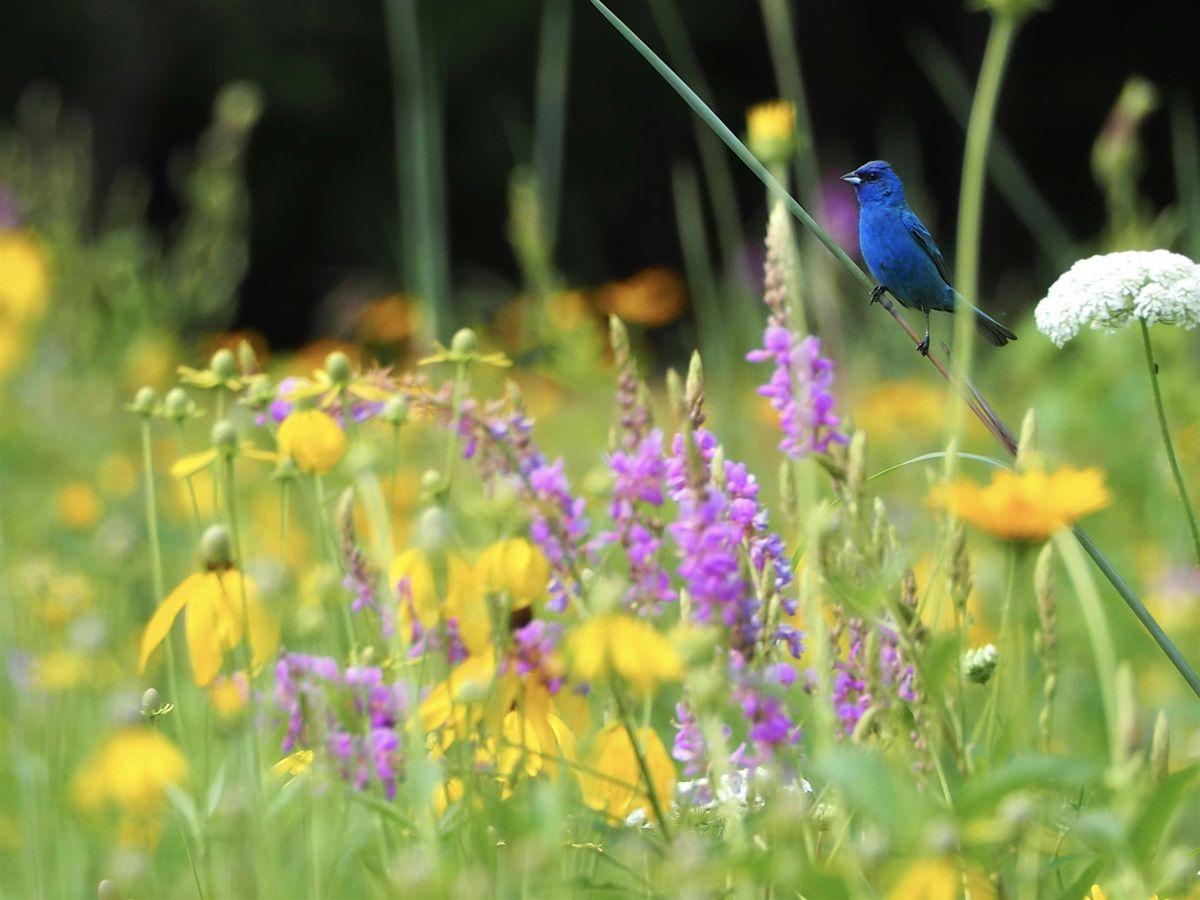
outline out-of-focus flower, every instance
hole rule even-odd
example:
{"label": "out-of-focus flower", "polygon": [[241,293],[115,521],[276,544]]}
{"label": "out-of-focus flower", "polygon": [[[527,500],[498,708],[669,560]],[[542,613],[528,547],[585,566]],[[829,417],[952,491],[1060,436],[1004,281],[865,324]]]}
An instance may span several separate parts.
{"label": "out-of-focus flower", "polygon": [[476,757],[478,761],[486,760],[490,749],[494,754],[497,776],[505,782],[505,796],[511,793],[515,780],[522,775],[531,779],[543,773],[552,778],[560,776],[559,759],[563,761],[571,772],[578,760],[578,748],[576,739],[569,726],[554,710],[550,694],[545,690],[536,688],[524,692],[522,708],[511,710],[505,714],[500,729],[498,747],[489,742]]}
{"label": "out-of-focus flower", "polygon": [[445,363],[460,365],[475,364],[488,365],[503,368],[510,367],[512,363],[503,352],[480,353],[478,337],[473,329],[461,328],[455,333],[449,347],[435,341],[435,352],[419,360],[417,365],[424,366]]}
{"label": "out-of-focus flower", "polygon": [[0,330],[13,326],[22,326],[39,320],[45,312],[50,282],[48,264],[43,250],[33,235],[25,231],[0,229]]}
{"label": "out-of-focus flower", "polygon": [[291,457],[301,471],[323,475],[328,473],[344,456],[347,444],[345,433],[331,417],[318,409],[293,411],[280,426],[277,437],[280,452]]}
{"label": "out-of-focus flower", "polygon": [[89,531],[95,527],[102,513],[102,507],[100,499],[89,483],[81,481],[76,481],[68,484],[59,491],[57,499],[59,518],[64,526],[75,531]]}
{"label": "out-of-focus flower", "polygon": [[277,776],[293,778],[303,774],[311,769],[314,759],[314,752],[310,749],[301,749],[286,755],[272,766],[272,773]]}
{"label": "out-of-focus flower", "polygon": [[988,644],[981,647],[969,649],[964,656],[963,663],[963,671],[968,680],[980,684],[986,684],[995,672],[999,661],[998,652],[993,644]]}
{"label": "out-of-focus flower", "polygon": [[209,700],[215,713],[219,719],[227,721],[237,718],[247,707],[250,697],[250,685],[244,673],[236,672],[228,676],[218,675],[208,690]]}
{"label": "out-of-focus flower", "polygon": [[285,394],[280,392],[281,399],[293,401],[315,398],[317,406],[344,422],[346,412],[343,405],[349,405],[353,421],[363,421],[380,412],[385,404],[394,394],[389,380],[384,371],[358,372],[349,355],[336,349],[325,358],[324,367],[314,371],[311,379],[302,379]]}
{"label": "out-of-focus flower", "polygon": [[138,467],[129,455],[121,453],[114,453],[106,456],[101,460],[97,468],[97,482],[102,492],[111,497],[120,498],[128,497],[137,489]]}
{"label": "out-of-focus flower", "polygon": [[796,108],[791,102],[778,99],[757,104],[747,111],[747,144],[753,153],[769,165],[786,163],[796,149]]}
{"label": "out-of-focus flower", "polygon": [[1200,324],[1200,266],[1186,257],[1164,250],[1126,251],[1094,256],[1077,262],[1054,283],[1035,309],[1037,328],[1061,348],[1086,325],[1094,329],[1117,329],[1138,318],[1149,324],[1174,324],[1190,330]]}
{"label": "out-of-focus flower", "polygon": [[513,538],[497,541],[484,550],[476,564],[476,570],[486,590],[492,592],[507,592],[512,598],[514,608],[518,609],[530,606],[535,599],[545,596],[550,577],[550,565],[544,554],[539,548],[523,538]]}
{"label": "out-of-focus flower", "polygon": [[464,786],[461,778],[453,777],[434,786],[433,806],[437,817],[442,818],[451,804],[455,803],[464,796]]}
{"label": "out-of-focus flower", "polygon": [[677,652],[668,639],[648,623],[625,614],[594,616],[570,633],[569,642],[573,673],[583,681],[595,681],[612,672],[641,694],[652,694],[660,682],[681,680],[682,664]]}
{"label": "out-of-focus flower", "polygon": [[356,331],[359,339],[366,343],[377,345],[398,344],[408,339],[414,333],[419,322],[419,312],[407,296],[400,294],[392,294],[372,301],[364,305],[357,314]]}
{"label": "out-of-focus flower", "polygon": [[[610,722],[594,738],[586,769],[579,771],[579,779],[585,803],[590,807],[603,812],[614,822],[623,822],[636,810],[641,810],[648,819],[655,815],[633,744],[625,727],[620,722]],[[676,785],[676,768],[661,740],[652,728],[638,728],[636,734],[651,780],[654,792],[663,810],[670,808]]]}
{"label": "out-of-focus flower", "polygon": [[240,391],[245,383],[239,373],[237,359],[233,351],[226,347],[213,352],[208,369],[197,369],[182,365],[177,369],[180,381],[185,385],[208,390],[220,388],[233,392]]}
{"label": "out-of-focus flower", "polygon": [[913,434],[935,434],[944,428],[948,413],[948,395],[944,389],[933,386],[928,382],[915,379],[873,381],[854,405],[851,414],[854,424],[866,432],[873,444],[909,440]]}
{"label": "out-of-focus flower", "polygon": [[157,608],[143,632],[138,671],[144,671],[150,655],[166,638],[176,618],[186,607],[185,628],[189,657],[195,682],[202,687],[211,684],[220,670],[223,656],[237,647],[248,627],[252,669],[256,671],[272,657],[279,644],[279,624],[261,601],[254,581],[228,564],[212,563],[204,571],[191,574],[180,583]]}
{"label": "out-of-focus flower", "polygon": [[457,653],[453,647],[447,648],[454,662],[460,661],[463,653],[476,653],[490,645],[490,619],[479,573],[464,557],[451,553],[444,557],[444,583],[438,584],[433,560],[421,550],[412,548],[403,552],[393,561],[388,573],[389,582],[398,589],[400,601],[398,622],[405,638],[412,641],[414,650],[426,648],[425,639],[441,640],[439,623],[443,623],[461,645]]}
{"label": "out-of-focus flower", "polygon": [[964,882],[968,888],[972,900],[994,900],[996,895],[985,875],[975,867],[969,865],[965,872],[950,858],[932,856],[916,860],[908,866],[887,894],[888,900],[912,900],[917,897],[926,900],[958,900],[963,894]]}
{"label": "out-of-focus flower", "polygon": [[178,459],[169,469],[172,477],[180,481],[191,478],[214,464],[220,458],[230,459],[237,457],[275,464],[279,462],[278,454],[258,448],[250,441],[239,439],[234,425],[228,420],[215,423],[212,432],[213,446],[206,450],[186,455]]}
{"label": "out-of-focus flower", "polygon": [[1033,542],[1044,541],[1060,529],[1071,525],[1084,516],[1107,506],[1110,500],[1102,471],[1096,468],[1082,469],[1065,467],[1052,472],[1033,470],[1021,473],[1003,470],[997,472],[986,488],[964,479],[933,491],[934,502],[943,505],[960,518],[978,526],[998,537],[1010,540]]}
{"label": "out-of-focus flower", "polygon": [[31,664],[29,675],[32,685],[39,690],[50,693],[68,690],[94,677],[94,668],[93,661],[71,649],[57,649],[44,654],[34,659]]}
{"label": "out-of-focus flower", "polygon": [[687,303],[686,288],[680,274],[664,267],[650,267],[624,280],[613,282],[599,289],[597,295],[597,305],[601,312],[616,316],[623,321],[650,327],[662,326],[676,320],[683,312]]}
{"label": "out-of-focus flower", "polygon": [[76,773],[71,784],[72,799],[79,808],[89,812],[100,812],[112,805],[123,813],[120,830],[122,843],[154,843],[157,836],[160,817],[166,803],[166,788],[181,784],[188,776],[188,766],[185,758],[171,741],[152,728],[140,725],[125,728],[108,737]]}
{"label": "out-of-focus flower", "polygon": [[207,349],[214,353],[220,350],[224,349],[239,355],[243,342],[249,345],[260,370],[265,366],[270,356],[268,341],[264,335],[252,329],[243,329],[238,331],[226,332],[217,332],[209,335],[206,340]]}

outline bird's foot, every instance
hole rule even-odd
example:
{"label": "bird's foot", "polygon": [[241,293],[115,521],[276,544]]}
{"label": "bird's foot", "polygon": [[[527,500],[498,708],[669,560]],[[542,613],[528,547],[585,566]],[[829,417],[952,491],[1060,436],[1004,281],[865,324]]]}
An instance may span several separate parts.
{"label": "bird's foot", "polygon": [[917,344],[917,349],[920,354],[927,357],[929,353],[930,339],[930,335],[926,334],[924,338]]}
{"label": "bird's foot", "polygon": [[871,290],[871,304],[873,304],[880,301],[883,295],[888,292],[887,286],[883,284],[878,284]]}

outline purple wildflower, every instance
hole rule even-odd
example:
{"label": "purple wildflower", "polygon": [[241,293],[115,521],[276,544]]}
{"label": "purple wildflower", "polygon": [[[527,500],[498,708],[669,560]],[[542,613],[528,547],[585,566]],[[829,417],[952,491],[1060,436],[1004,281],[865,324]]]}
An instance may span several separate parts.
{"label": "purple wildflower", "polygon": [[779,445],[780,451],[797,460],[813,453],[827,453],[830,442],[847,443],[847,437],[836,430],[840,420],[833,412],[834,400],[831,390],[833,381],[833,363],[820,355],[820,339],[812,334],[799,339],[785,326],[772,322],[764,331],[763,348],[749,352],[746,358],[752,362],[774,361],[776,366],[768,383],[758,388],[758,393],[769,398],[773,409],[777,412],[784,436]]}

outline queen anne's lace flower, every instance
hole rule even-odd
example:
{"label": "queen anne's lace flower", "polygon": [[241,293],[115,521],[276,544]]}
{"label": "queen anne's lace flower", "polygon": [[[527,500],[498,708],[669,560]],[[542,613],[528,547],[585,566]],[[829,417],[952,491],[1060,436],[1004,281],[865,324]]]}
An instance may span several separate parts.
{"label": "queen anne's lace flower", "polygon": [[1047,295],[1036,307],[1035,318],[1039,330],[1061,348],[1087,324],[1094,329],[1116,329],[1139,317],[1149,324],[1159,323],[1179,325],[1190,330],[1200,324],[1200,266],[1184,256],[1163,250],[1150,251],[1126,251],[1094,256],[1077,262],[1052,285]]}

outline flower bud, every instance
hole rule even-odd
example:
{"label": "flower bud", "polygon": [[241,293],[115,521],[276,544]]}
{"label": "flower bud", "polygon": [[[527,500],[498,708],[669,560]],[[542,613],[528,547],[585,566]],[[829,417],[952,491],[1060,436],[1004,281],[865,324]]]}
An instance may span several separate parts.
{"label": "flower bud", "polygon": [[161,695],[157,689],[151,687],[144,692],[141,703],[141,710],[144,716],[150,716],[160,709],[162,705]]}
{"label": "flower bud", "polygon": [[191,417],[195,412],[196,408],[194,403],[184,388],[176,386],[169,391],[164,398],[163,411],[165,416],[173,421],[181,422]]}
{"label": "flower bud", "polygon": [[1169,723],[1164,711],[1160,710],[1156,719],[1152,740],[1150,755],[1151,769],[1154,779],[1160,783],[1165,780],[1169,772],[1170,742],[1170,734]]}
{"label": "flower bud", "polygon": [[260,368],[256,354],[250,342],[243,338],[239,343],[238,348],[238,356],[239,364],[243,373],[250,374],[258,372]]}
{"label": "flower bud", "polygon": [[325,370],[334,384],[344,386],[350,382],[353,376],[352,367],[349,357],[343,351],[333,351],[325,358]]}
{"label": "flower bud", "polygon": [[998,652],[994,645],[989,644],[969,650],[964,654],[963,665],[964,674],[968,680],[978,684],[986,684],[994,674],[998,665]]}
{"label": "flower bud", "polygon": [[144,386],[137,391],[132,406],[133,412],[146,419],[154,413],[158,398],[155,389],[148,386]]}
{"label": "flower bud", "polygon": [[244,402],[253,410],[264,410],[276,397],[276,387],[268,380],[263,378],[254,380],[250,385]]}
{"label": "flower bud", "polygon": [[690,359],[685,388],[684,397],[689,413],[698,410],[702,404],[704,395],[704,377],[702,360],[698,351],[694,351]]}
{"label": "flower bud", "polygon": [[444,479],[440,471],[431,468],[424,471],[421,476],[420,481],[421,495],[427,498],[436,497],[442,490],[444,486]]}
{"label": "flower bud", "polygon": [[221,383],[236,377],[238,373],[236,359],[232,351],[226,348],[221,348],[213,354],[210,364],[210,370]]}
{"label": "flower bud", "polygon": [[667,370],[666,379],[666,387],[669,406],[672,413],[682,419],[686,414],[684,403],[683,384],[677,371],[673,368]]}
{"label": "flower bud", "polygon": [[394,426],[402,425],[407,421],[409,410],[407,398],[401,395],[395,395],[387,400],[381,414],[383,420]]}
{"label": "flower bud", "polygon": [[232,562],[232,548],[230,536],[227,528],[221,524],[213,524],[206,529],[201,538],[201,550],[204,561],[211,567],[229,566]]}
{"label": "flower bud", "polygon": [[451,542],[451,524],[449,516],[442,507],[434,505],[427,508],[422,512],[416,527],[416,543],[427,553],[436,553],[445,550]]}
{"label": "flower bud", "polygon": [[107,878],[100,881],[97,887],[97,896],[98,900],[119,900],[120,894],[114,882]]}
{"label": "flower bud", "polygon": [[452,339],[450,348],[452,353],[459,357],[468,357],[478,352],[478,339],[476,333],[471,328],[461,328],[454,335]]}
{"label": "flower bud", "polygon": [[236,425],[230,420],[224,419],[214,424],[211,433],[212,443],[221,455],[227,458],[231,458],[237,453],[239,438]]}

